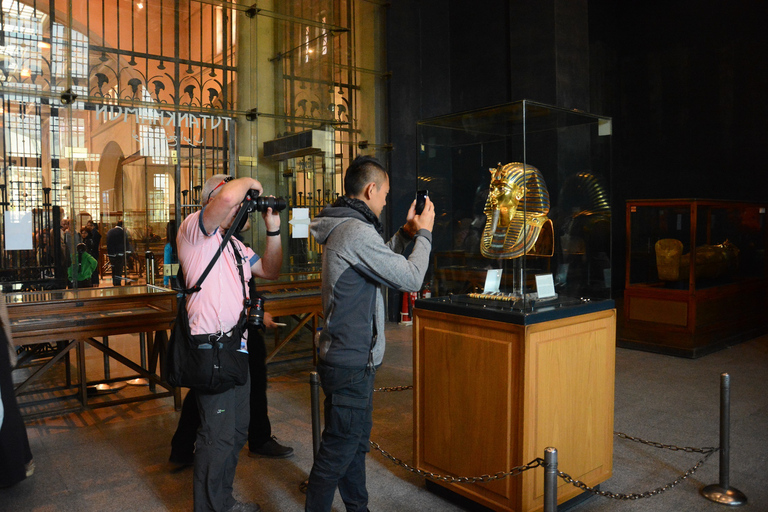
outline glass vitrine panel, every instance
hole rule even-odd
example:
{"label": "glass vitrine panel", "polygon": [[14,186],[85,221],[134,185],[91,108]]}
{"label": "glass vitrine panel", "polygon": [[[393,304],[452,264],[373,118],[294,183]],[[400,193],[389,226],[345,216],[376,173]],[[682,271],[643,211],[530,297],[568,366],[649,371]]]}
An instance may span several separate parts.
{"label": "glass vitrine panel", "polygon": [[[485,307],[500,307],[525,314],[543,309],[611,298],[610,190],[611,118],[525,101],[425,120],[418,123],[419,189],[427,189],[436,209],[437,216],[434,230],[432,284],[437,294]],[[488,286],[489,269],[500,274],[498,285]]]}
{"label": "glass vitrine panel", "polygon": [[766,223],[766,205],[740,202],[687,199],[668,200],[631,200],[627,202],[628,226],[628,260],[627,287],[690,290],[716,287],[766,277],[766,242],[768,238]]}

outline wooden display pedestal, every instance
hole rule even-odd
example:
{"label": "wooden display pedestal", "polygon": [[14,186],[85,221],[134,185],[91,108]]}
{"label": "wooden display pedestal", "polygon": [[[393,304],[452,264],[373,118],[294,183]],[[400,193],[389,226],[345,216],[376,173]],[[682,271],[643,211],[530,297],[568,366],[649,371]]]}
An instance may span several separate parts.
{"label": "wooden display pedestal", "polygon": [[[551,446],[558,449],[559,470],[593,487],[611,477],[612,469],[616,312],[611,309],[526,325],[522,325],[418,308],[414,310],[414,437],[415,465],[422,470],[453,476],[477,476],[505,471],[543,457],[545,448]],[[543,510],[543,468],[536,468],[521,475],[487,483],[469,484],[436,483],[496,511],[530,512]],[[580,490],[559,479],[558,502],[563,503],[580,494]]]}

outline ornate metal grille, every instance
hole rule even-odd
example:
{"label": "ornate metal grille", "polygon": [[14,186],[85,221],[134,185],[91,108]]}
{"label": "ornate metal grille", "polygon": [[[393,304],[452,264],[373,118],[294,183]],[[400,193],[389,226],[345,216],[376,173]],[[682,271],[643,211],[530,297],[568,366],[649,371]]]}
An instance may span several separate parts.
{"label": "ornate metal grille", "polygon": [[[236,72],[233,45],[235,39],[234,4],[189,0],[160,0],[149,2],[127,2],[116,0],[74,0],[50,3],[3,0],[0,15],[0,80],[2,143],[2,211],[14,210],[47,212],[43,224],[52,226],[60,217],[73,219],[73,233],[88,219],[102,221],[105,233],[110,223],[124,217],[128,228],[148,247],[153,231],[165,233],[165,225],[174,215],[172,204],[194,203],[204,180],[213,173],[230,173],[233,143]],[[15,281],[22,277],[21,271],[0,276],[0,280]],[[14,258],[3,249],[3,263]],[[2,268],[12,268],[22,263],[18,260]],[[65,254],[53,264],[62,266]]]}

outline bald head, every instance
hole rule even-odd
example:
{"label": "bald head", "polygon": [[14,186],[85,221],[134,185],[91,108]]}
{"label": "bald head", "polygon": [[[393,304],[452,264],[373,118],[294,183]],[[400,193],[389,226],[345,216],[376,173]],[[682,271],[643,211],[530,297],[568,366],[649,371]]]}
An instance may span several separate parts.
{"label": "bald head", "polygon": [[229,181],[233,178],[225,174],[216,174],[207,179],[201,191],[201,204],[206,205],[215,195],[219,193],[222,187],[222,182]]}

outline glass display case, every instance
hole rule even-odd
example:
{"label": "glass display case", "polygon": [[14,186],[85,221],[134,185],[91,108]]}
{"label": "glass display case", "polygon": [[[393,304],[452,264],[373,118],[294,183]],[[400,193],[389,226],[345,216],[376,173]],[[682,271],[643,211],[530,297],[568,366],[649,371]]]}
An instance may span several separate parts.
{"label": "glass display case", "polygon": [[690,357],[696,357],[767,330],[764,313],[768,304],[766,286],[768,279],[766,204],[696,199],[671,199],[667,200],[627,200],[627,241],[623,323],[620,328],[619,343],[624,346],[641,348]]}
{"label": "glass display case", "polygon": [[432,267],[427,277],[436,297],[420,301],[419,307],[458,308],[519,323],[537,322],[586,308],[612,308],[611,291],[610,177],[611,167],[611,118],[524,100],[513,103],[429,119],[418,123],[418,189],[427,189],[436,209]]}

